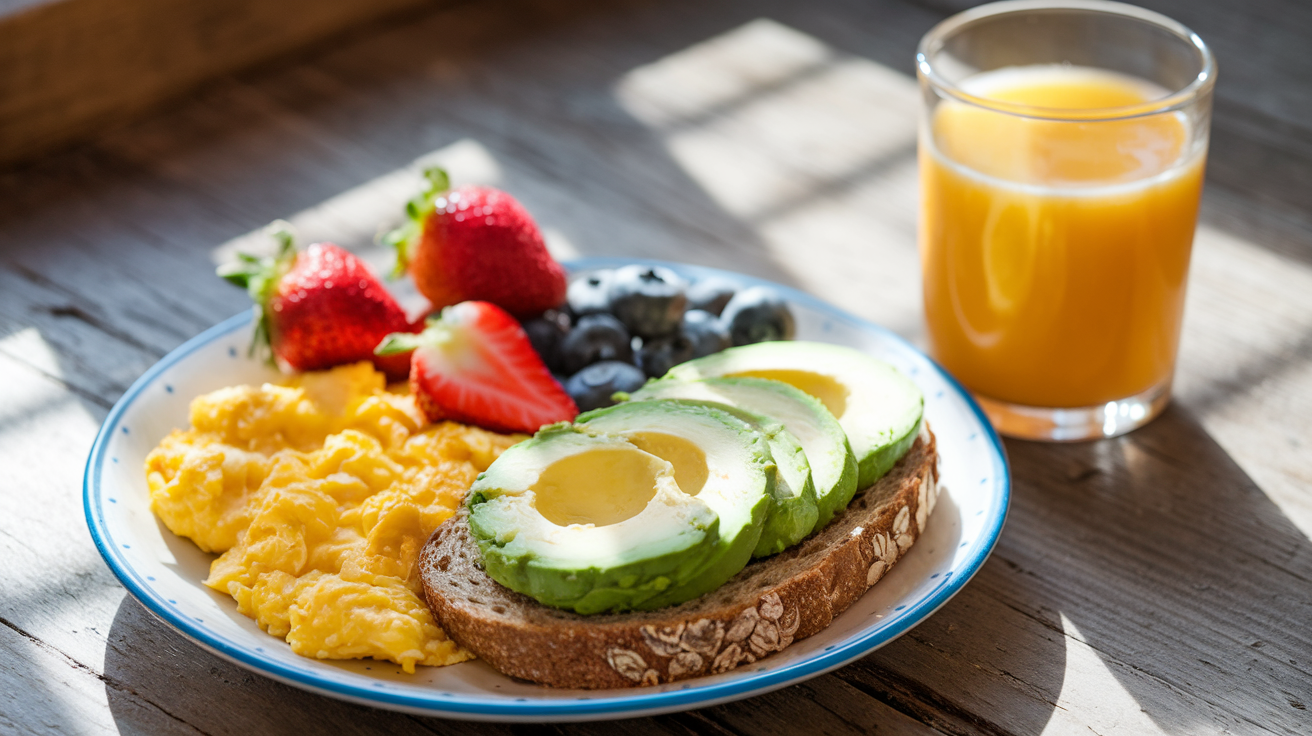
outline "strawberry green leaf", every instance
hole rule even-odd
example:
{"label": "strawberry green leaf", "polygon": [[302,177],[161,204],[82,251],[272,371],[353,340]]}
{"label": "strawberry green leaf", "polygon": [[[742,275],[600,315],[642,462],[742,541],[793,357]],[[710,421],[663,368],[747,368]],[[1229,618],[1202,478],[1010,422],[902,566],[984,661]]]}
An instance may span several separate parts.
{"label": "strawberry green leaf", "polygon": [[373,352],[377,355],[386,356],[400,354],[412,351],[420,345],[419,335],[409,333],[392,333],[383,339]]}
{"label": "strawberry green leaf", "polygon": [[256,312],[252,343],[249,350],[251,355],[268,350],[267,360],[274,362],[271,348],[270,302],[275,293],[282,278],[292,267],[297,256],[291,224],[280,220],[268,226],[264,231],[278,242],[278,250],[275,255],[262,258],[239,252],[235,261],[221,265],[216,270],[217,275],[246,290],[254,303]]}
{"label": "strawberry green leaf", "polygon": [[422,191],[406,203],[406,222],[394,229],[382,235],[378,240],[381,245],[390,246],[396,250],[396,261],[390,277],[399,278],[405,274],[417,243],[422,235],[424,221],[435,208],[436,200],[450,190],[450,179],[446,171],[439,167],[430,167],[424,170],[423,175],[427,183]]}

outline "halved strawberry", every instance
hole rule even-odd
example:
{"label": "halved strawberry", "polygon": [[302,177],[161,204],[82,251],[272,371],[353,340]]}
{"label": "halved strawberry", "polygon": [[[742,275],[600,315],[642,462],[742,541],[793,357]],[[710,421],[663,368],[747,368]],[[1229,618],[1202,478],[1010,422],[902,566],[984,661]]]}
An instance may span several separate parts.
{"label": "halved strawberry", "polygon": [[532,433],[545,424],[571,420],[579,413],[576,404],[551,375],[517,321],[503,309],[489,302],[467,301],[443,309],[440,318],[430,318],[428,325],[420,334],[399,333],[388,336],[375,352],[384,356],[412,350],[410,384],[420,406],[433,422],[445,419],[476,425],[495,431]]}

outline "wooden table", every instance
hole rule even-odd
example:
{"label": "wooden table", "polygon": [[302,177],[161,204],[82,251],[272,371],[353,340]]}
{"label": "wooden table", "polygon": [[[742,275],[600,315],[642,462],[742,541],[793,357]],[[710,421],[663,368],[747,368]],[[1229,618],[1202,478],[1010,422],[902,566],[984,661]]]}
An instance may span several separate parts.
{"label": "wooden table", "polygon": [[[511,733],[517,728],[416,718],[337,702],[277,684],[211,656],[154,619],[126,594],[96,554],[82,520],[79,479],[99,421],[132,380],[186,338],[246,307],[246,296],[212,276],[214,265],[237,247],[262,247],[254,233],[272,218],[289,218],[308,239],[331,239],[385,263],[371,239],[413,187],[417,161],[440,160],[461,180],[493,182],[518,196],[544,225],[557,255],[644,255],[732,268],[799,286],[916,340],[921,339],[915,211],[913,48],[922,32],[964,3],[639,0],[601,4],[507,0],[438,10],[247,76],[224,79],[179,108],[0,179],[0,672],[0,733]],[[1210,3],[1164,0],[1154,4],[1212,39],[1222,66],[1209,188],[1195,251],[1175,404],[1152,425],[1121,439],[1068,446],[1007,441],[1016,486],[1010,518],[996,552],[973,582],[937,614],[897,642],[835,673],[751,700],[623,724],[630,733],[1286,734],[1312,733],[1312,418],[1312,130],[1310,12],[1292,2]],[[613,733],[612,723],[559,727],[561,731]]]}

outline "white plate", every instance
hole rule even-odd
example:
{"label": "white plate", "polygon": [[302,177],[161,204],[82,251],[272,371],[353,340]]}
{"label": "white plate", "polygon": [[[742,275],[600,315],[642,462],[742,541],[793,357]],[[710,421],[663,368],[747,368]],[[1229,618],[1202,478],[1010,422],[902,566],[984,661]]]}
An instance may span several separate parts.
{"label": "white plate", "polygon": [[[952,377],[898,336],[793,289],[772,285],[789,299],[798,322],[798,338],[850,345],[891,363],[912,378],[925,393],[925,414],[938,439],[942,494],[923,536],[883,580],[823,631],[759,662],[718,675],[653,687],[606,691],[553,690],[504,677],[479,660],[405,675],[396,664],[372,661],[321,661],[294,655],[287,644],[260,631],[254,621],[238,613],[231,598],[203,586],[213,557],[171,533],[150,513],[143,467],[145,457],[171,429],[187,426],[189,401],[197,395],[226,386],[275,379],[277,374],[246,355],[250,334],[249,312],[232,318],[200,334],[163,358],[135,383],[109,413],[90,453],[84,480],[85,512],[90,531],[104,559],[130,593],[155,615],[204,648],[239,665],[288,684],[328,696],[399,711],[467,719],[513,721],[582,720],[629,717],[701,707],[767,692],[841,667],[902,635],[947,602],[978,570],[995,545],[1006,516],[1010,490],[1009,470],[1001,443],[978,406]],[[747,284],[768,282],[711,269],[652,261],[694,279],[717,274]],[[590,259],[569,264],[574,271],[622,265],[618,259]]]}

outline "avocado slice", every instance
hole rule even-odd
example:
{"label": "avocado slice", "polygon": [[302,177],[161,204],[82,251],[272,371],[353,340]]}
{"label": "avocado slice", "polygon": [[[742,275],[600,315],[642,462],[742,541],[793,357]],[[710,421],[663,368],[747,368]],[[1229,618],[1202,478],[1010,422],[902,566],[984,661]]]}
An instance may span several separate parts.
{"label": "avocado slice", "polygon": [[[698,383],[691,388],[681,382],[651,381],[627,400],[677,400],[715,407],[728,412],[749,423],[765,436],[777,468],[777,476],[773,496],[774,503],[765,521],[760,540],[753,552],[753,557],[765,557],[780,552],[804,538],[815,528],[819,512],[816,489],[805,450],[795,435],[780,421],[733,402],[731,398],[717,393]],[[855,463],[851,479],[855,482]],[[796,390],[778,383],[788,390]]]}
{"label": "avocado slice", "polygon": [[[780,425],[801,445],[814,488],[816,512],[811,525],[783,546],[790,546],[817,529],[822,528],[849,503],[857,488],[857,461],[846,436],[834,416],[815,398],[790,385],[769,379],[751,378],[711,378],[698,381],[681,381],[669,378],[649,382],[633,395],[633,399],[672,398],[716,402],[737,407],[767,418],[767,422]],[[772,445],[772,451],[779,466],[784,467],[781,452]]]}
{"label": "avocado slice", "polygon": [[852,348],[825,343],[801,341],[775,341],[737,347],[676,366],[667,374],[667,378],[690,381],[711,377],[754,377],[780,380],[816,397],[836,418],[846,434],[858,461],[857,488],[866,488],[885,474],[910,448],[918,434],[923,414],[923,397],[918,387],[890,365]]}
{"label": "avocado slice", "polygon": [[469,494],[470,528],[489,576],[509,588],[549,605],[585,614],[657,608],[689,600],[721,585],[745,566],[757,542],[771,502],[775,468],[764,437],[745,422],[723,411],[673,402],[636,402],[581,415],[579,425],[558,424],[541,429],[533,438],[507,449],[475,482]]}

